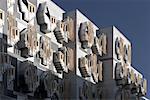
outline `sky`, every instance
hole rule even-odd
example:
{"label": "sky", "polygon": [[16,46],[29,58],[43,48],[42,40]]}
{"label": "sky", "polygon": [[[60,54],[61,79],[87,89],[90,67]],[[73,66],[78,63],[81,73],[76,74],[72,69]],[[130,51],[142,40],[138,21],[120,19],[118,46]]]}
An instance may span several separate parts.
{"label": "sky", "polygon": [[147,97],[150,98],[150,88],[149,90],[150,84],[150,0],[53,0],[54,2],[66,11],[70,11],[76,9],[78,9],[83,13],[93,22],[100,28],[107,27],[113,25],[115,25],[118,29],[122,31],[125,36],[129,39],[132,44],[132,64],[134,68],[144,75],[144,76],[148,81],[148,90]]}

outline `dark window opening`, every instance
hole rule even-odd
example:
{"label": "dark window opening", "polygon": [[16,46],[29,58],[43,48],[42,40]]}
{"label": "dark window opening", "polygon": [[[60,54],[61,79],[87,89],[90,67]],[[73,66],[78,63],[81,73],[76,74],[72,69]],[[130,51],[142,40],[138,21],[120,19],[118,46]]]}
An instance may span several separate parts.
{"label": "dark window opening", "polygon": [[3,15],[1,11],[0,14],[0,19],[3,19]]}

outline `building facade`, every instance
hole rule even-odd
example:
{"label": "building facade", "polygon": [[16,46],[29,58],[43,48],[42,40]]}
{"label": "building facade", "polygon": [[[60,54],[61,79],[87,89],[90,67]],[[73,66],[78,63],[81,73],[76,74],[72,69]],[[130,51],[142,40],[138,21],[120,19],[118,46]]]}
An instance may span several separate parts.
{"label": "building facade", "polygon": [[140,100],[141,97],[146,95],[147,89],[147,82],[143,75],[134,68],[131,60],[132,46],[130,42],[123,34],[123,33],[114,26],[104,28],[100,28],[94,24],[94,23],[78,10],[67,12],[65,11],[50,0],[0,0],[0,100]]}

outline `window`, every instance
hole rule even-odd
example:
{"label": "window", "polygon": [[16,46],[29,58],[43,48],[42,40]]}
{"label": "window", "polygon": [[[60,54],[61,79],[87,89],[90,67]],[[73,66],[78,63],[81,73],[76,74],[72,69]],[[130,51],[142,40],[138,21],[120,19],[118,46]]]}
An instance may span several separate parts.
{"label": "window", "polygon": [[63,24],[61,24],[61,28],[63,28]]}
{"label": "window", "polygon": [[36,43],[37,43],[34,39],[34,46],[38,46],[37,45]]}
{"label": "window", "polygon": [[32,6],[30,6],[30,12],[32,12]]}
{"label": "window", "polygon": [[55,17],[54,19],[54,24],[55,22]]}
{"label": "window", "polygon": [[68,31],[68,26],[66,25],[64,25],[64,29],[62,30],[67,31]]}
{"label": "window", "polygon": [[68,26],[66,24],[66,31],[68,31]]}
{"label": "window", "polygon": [[3,14],[0,10],[0,18],[2,21],[3,17]]}
{"label": "window", "polygon": [[34,6],[32,10],[34,13]]}
{"label": "window", "polygon": [[52,23],[56,23],[56,19],[53,17],[51,17],[51,21]]}
{"label": "window", "polygon": [[53,17],[52,19],[52,24],[53,22]]}
{"label": "window", "polygon": [[38,43],[37,41],[37,45],[38,47]]}
{"label": "window", "polygon": [[44,44],[42,43],[41,45],[41,49],[44,49]]}
{"label": "window", "polygon": [[87,32],[85,33],[88,33],[88,29],[89,30],[87,26],[85,31]]}
{"label": "window", "polygon": [[61,60],[63,58],[61,54]]}
{"label": "window", "polygon": [[16,35],[18,35],[18,30],[16,30]]}
{"label": "window", "polygon": [[90,62],[90,66],[92,66],[93,65],[91,60]]}
{"label": "window", "polygon": [[28,35],[26,37],[28,42]]}
{"label": "window", "polygon": [[34,14],[34,7],[32,5],[32,11]]}
{"label": "window", "polygon": [[33,4],[29,4],[28,8],[29,12],[34,13],[35,11],[35,6]]}

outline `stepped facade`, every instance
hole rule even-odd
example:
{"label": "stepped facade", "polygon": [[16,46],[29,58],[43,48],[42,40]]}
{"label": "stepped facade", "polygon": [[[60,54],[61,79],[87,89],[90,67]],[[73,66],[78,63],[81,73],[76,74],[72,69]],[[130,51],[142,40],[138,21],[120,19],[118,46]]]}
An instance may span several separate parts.
{"label": "stepped facade", "polygon": [[51,0],[0,0],[0,100],[140,100],[142,96],[145,96],[147,91],[147,81],[141,73],[136,70],[132,64],[132,45],[129,40],[125,37],[121,31],[114,26],[104,28],[100,28],[94,24],[94,23],[78,10],[67,12],[58,6]]}

